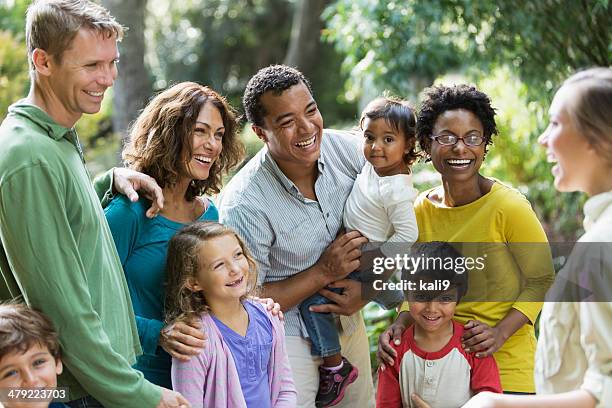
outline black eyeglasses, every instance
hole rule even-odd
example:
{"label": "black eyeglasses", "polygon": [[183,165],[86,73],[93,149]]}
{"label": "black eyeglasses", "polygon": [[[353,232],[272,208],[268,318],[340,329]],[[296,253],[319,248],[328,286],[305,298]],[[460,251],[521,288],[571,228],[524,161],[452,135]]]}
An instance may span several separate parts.
{"label": "black eyeglasses", "polygon": [[439,135],[433,135],[430,137],[441,145],[446,146],[454,145],[459,141],[457,140],[462,140],[465,145],[470,146],[480,146],[485,140],[485,138],[479,134],[469,134],[464,137],[459,137],[453,134],[448,134],[444,133]]}

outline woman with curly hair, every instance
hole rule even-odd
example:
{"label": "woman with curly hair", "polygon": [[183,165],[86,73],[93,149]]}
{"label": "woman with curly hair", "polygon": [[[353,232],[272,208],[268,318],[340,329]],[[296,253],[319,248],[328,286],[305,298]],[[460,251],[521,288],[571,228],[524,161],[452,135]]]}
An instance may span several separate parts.
{"label": "woman with curly hair", "polygon": [[183,82],[173,86],[154,97],[132,126],[129,141],[122,154],[126,166],[154,178],[163,191],[164,207],[154,219],[146,216],[150,203],[144,198],[134,202],[122,195],[115,197],[105,209],[106,215],[126,277],[136,317],[137,327],[143,352],[135,367],[143,372],[149,381],[171,389],[170,371],[171,357],[186,359],[200,352],[204,344],[199,325],[182,323],[164,326],[165,271],[167,250],[170,239],[184,226],[195,221],[218,221],[218,210],[207,195],[218,193],[221,187],[222,176],[241,161],[244,149],[237,136],[237,123],[234,111],[224,98],[208,87],[191,82]]}
{"label": "woman with curly hair", "polygon": [[[469,251],[493,251],[482,274],[470,273],[469,289],[465,300],[457,305],[455,319],[464,325],[465,331],[461,341],[465,351],[481,358],[494,354],[499,367],[503,391],[513,393],[534,393],[533,371],[536,341],[534,327],[545,294],[553,278],[553,269],[548,248],[544,245],[508,245],[514,243],[547,243],[547,238],[530,204],[521,193],[497,180],[483,176],[479,171],[496,133],[495,112],[487,95],[468,85],[451,86],[438,86],[427,89],[417,120],[417,138],[422,149],[441,176],[443,184],[420,194],[415,203],[420,242],[442,241],[464,243],[463,248]],[[403,311],[395,323],[382,334],[379,340],[379,360],[390,365],[386,369],[402,369],[392,366],[396,352],[390,341],[398,345],[403,339],[402,333],[411,324],[410,313]]]}

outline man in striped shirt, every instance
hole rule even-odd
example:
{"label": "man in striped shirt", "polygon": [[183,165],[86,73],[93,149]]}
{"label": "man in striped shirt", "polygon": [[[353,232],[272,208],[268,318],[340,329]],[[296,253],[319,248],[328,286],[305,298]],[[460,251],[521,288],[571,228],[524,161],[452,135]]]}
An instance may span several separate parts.
{"label": "man in striped shirt", "polygon": [[[254,131],[265,145],[232,179],[223,192],[220,205],[221,222],[236,229],[244,239],[258,263],[260,282],[264,296],[273,298],[285,312],[287,348],[297,389],[299,407],[313,407],[319,384],[320,358],[311,356],[308,336],[297,305],[318,291],[336,304],[315,306],[315,311],[338,313],[342,352],[359,370],[360,374],[355,384],[348,388],[345,397],[337,407],[374,407],[373,392],[368,345],[364,322],[359,311],[368,301],[361,299],[361,283],[345,277],[359,267],[360,246],[368,241],[356,231],[342,232],[342,211],[355,179],[365,161],[356,136],[343,132],[323,130],[323,120],[312,95],[310,85],[301,72],[287,66],[277,65],[262,69],[249,81],[243,99],[245,111]],[[327,286],[344,289],[341,295],[328,290]]]}

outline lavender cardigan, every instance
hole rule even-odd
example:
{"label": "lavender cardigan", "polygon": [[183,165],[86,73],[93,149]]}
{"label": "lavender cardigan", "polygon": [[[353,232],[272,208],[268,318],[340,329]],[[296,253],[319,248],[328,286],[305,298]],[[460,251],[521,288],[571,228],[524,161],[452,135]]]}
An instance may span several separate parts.
{"label": "lavender cardigan", "polygon": [[[234,408],[246,408],[246,403],[243,396],[237,370],[231,353],[215,323],[209,314],[205,313],[201,315],[202,330],[207,337],[206,345],[201,354],[185,362],[173,358],[171,372],[173,389],[181,393],[191,404],[193,408],[213,407]],[[297,394],[289,364],[284,338],[284,326],[277,317],[267,312],[273,328],[273,339],[271,355],[268,366],[268,372],[271,394],[271,406],[275,408],[294,408],[297,403]],[[263,309],[262,304],[254,303],[259,307]]]}

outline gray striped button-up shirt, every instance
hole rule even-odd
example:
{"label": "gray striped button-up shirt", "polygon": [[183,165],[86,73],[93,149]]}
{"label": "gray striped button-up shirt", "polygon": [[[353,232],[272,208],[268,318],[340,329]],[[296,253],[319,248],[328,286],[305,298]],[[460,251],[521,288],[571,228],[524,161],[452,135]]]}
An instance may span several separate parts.
{"label": "gray striped button-up shirt", "polygon": [[[220,222],[234,228],[244,240],[258,264],[259,284],[280,281],[312,267],[335,238],[342,226],[343,209],[356,177],[365,163],[358,135],[325,129],[323,133],[320,156],[318,163],[319,174],[315,183],[316,201],[305,198],[291,180],[287,178],[271,157],[266,147],[262,148],[231,180],[220,197]],[[308,337],[299,309],[295,307],[285,313],[286,335]],[[341,317],[342,328],[345,334],[351,334],[360,318],[356,314],[348,318]]]}

